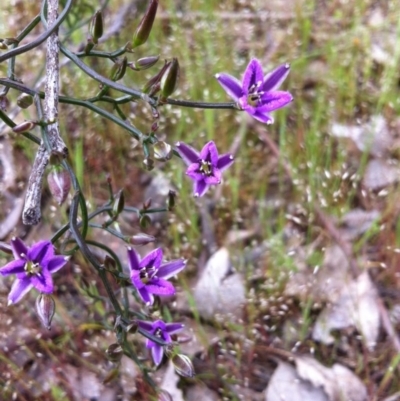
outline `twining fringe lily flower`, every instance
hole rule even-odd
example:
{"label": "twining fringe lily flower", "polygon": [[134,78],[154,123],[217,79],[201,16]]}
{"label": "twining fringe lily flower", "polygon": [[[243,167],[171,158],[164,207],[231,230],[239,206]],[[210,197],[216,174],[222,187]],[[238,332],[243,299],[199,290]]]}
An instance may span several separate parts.
{"label": "twining fringe lily flower", "polygon": [[[154,322],[142,321],[138,321],[139,327],[143,330],[154,336],[159,338],[166,343],[172,343],[171,335],[176,333],[182,329],[184,325],[180,323],[166,323],[162,320],[158,320]],[[158,365],[161,363],[164,352],[163,346],[156,343],[149,339],[147,339],[146,343],[146,347],[151,350],[153,360],[156,365]]]}
{"label": "twining fringe lily flower", "polygon": [[260,62],[256,59],[252,59],[245,70],[242,83],[235,78],[228,74],[222,73],[216,75],[217,80],[230,97],[237,103],[238,107],[246,112],[256,119],[264,123],[272,124],[274,120],[268,113],[285,106],[293,100],[292,96],[289,92],[279,91],[276,90],[282,83],[289,73],[290,68],[289,64],[285,64],[278,67],[270,73],[264,76]]}
{"label": "twining fringe lily flower", "polygon": [[210,140],[202,149],[200,153],[188,145],[182,142],[178,142],[176,145],[176,150],[188,166],[186,173],[194,182],[193,192],[195,197],[199,197],[203,196],[211,185],[221,184],[222,172],[232,164],[234,160],[233,155],[229,154],[226,154],[219,156],[218,151],[214,142]]}
{"label": "twining fringe lily flower", "polygon": [[33,286],[40,292],[46,294],[52,293],[54,288],[51,275],[63,267],[67,262],[68,258],[59,255],[55,255],[53,244],[49,241],[41,241],[28,248],[21,239],[14,237],[11,241],[11,247],[15,260],[0,268],[0,274],[4,276],[16,274],[16,280],[13,284],[8,297],[8,304],[17,303]]}
{"label": "twining fringe lily flower", "polygon": [[162,264],[163,253],[162,249],[158,248],[152,251],[141,260],[138,253],[132,248],[128,248],[128,252],[130,272],[130,277],[133,284],[144,302],[151,305],[154,301],[154,295],[167,296],[175,294],[175,288],[167,279],[172,277],[184,269],[186,262],[184,259],[178,259]]}

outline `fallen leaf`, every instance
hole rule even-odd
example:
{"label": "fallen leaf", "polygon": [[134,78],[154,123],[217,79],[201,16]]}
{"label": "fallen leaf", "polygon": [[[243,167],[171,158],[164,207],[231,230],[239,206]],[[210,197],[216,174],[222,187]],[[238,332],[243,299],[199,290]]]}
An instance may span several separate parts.
{"label": "fallen leaf", "polygon": [[371,281],[368,272],[363,272],[355,281],[343,281],[342,288],[339,297],[336,302],[329,303],[320,314],[313,329],[312,336],[314,340],[329,344],[333,343],[334,339],[330,333],[333,330],[341,329],[353,326],[361,333],[368,347],[372,348],[376,345],[380,324],[380,317],[376,290]]}
{"label": "fallen leaf", "polygon": [[245,288],[244,281],[241,275],[233,271],[230,261],[227,248],[221,248],[210,257],[202,274],[194,289],[194,297],[198,311],[203,318],[210,319],[214,318],[217,313],[222,317],[229,317],[235,319],[241,316],[238,312],[245,301]]}
{"label": "fallen leaf", "polygon": [[364,187],[371,190],[378,190],[386,187],[398,181],[400,174],[400,168],[392,162],[386,160],[374,159],[368,163],[364,173],[363,182]]}

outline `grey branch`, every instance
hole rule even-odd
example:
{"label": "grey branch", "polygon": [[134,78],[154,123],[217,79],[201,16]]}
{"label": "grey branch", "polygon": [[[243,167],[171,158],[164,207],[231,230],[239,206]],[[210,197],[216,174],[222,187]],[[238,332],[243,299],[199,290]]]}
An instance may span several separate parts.
{"label": "grey branch", "polygon": [[[41,218],[41,208],[42,182],[46,167],[50,157],[50,152],[63,157],[67,156],[68,150],[59,133],[58,114],[59,80],[59,47],[58,28],[47,38],[46,67],[45,102],[45,117],[47,121],[51,122],[45,129],[50,148],[48,151],[43,142],[38,149],[32,169],[25,198],[25,203],[22,218],[24,224],[29,225],[34,225],[38,224]],[[48,26],[52,26],[57,19],[58,13],[58,0],[47,0],[47,20]]]}
{"label": "grey branch", "polygon": [[43,142],[38,149],[28,183],[27,191],[25,197],[25,203],[22,216],[23,223],[27,225],[35,225],[39,223],[41,218],[41,201],[42,181],[45,170],[49,160],[50,155],[45,148]]}

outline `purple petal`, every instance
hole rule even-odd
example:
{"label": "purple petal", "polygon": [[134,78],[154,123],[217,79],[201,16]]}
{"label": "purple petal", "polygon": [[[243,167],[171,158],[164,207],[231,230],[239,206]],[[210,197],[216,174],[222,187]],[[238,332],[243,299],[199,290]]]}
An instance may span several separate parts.
{"label": "purple petal", "polygon": [[174,260],[166,263],[162,265],[159,269],[157,273],[157,277],[165,279],[165,280],[170,278],[174,276],[184,269],[186,266],[186,261],[183,259],[177,259],[179,260]]}
{"label": "purple petal", "polygon": [[48,293],[46,294],[52,293],[54,288],[50,272],[46,270],[42,269],[42,270],[40,274],[36,274],[31,276],[31,282],[34,287],[39,291],[43,293]]}
{"label": "purple petal", "polygon": [[221,183],[222,174],[221,173],[219,169],[213,168],[213,174],[209,176],[205,176],[204,179],[205,183],[208,185],[216,185]]}
{"label": "purple petal", "polygon": [[129,267],[131,271],[131,272],[140,270],[140,258],[137,252],[132,248],[128,248],[128,253]]}
{"label": "purple petal", "polygon": [[42,262],[47,262],[47,259],[53,256],[54,255],[54,251],[52,243],[49,241],[40,241],[32,246],[28,251],[27,257],[29,260],[39,264],[42,265]]}
{"label": "purple petal", "polygon": [[258,60],[254,59],[252,59],[249,63],[244,73],[243,82],[243,91],[246,95],[248,93],[250,88],[254,85],[261,85],[263,82],[263,73],[261,65]]}
{"label": "purple petal", "polygon": [[146,255],[140,262],[140,267],[154,267],[158,268],[161,264],[163,256],[163,252],[161,248],[157,248]]}
{"label": "purple petal", "polygon": [[184,162],[188,165],[198,162],[199,158],[200,158],[199,154],[195,149],[188,145],[182,142],[177,142],[176,146],[176,150],[182,158]]}
{"label": "purple petal", "polygon": [[62,256],[55,256],[48,262],[47,267],[47,268],[50,273],[54,273],[61,269],[66,263],[67,263],[68,259]]}
{"label": "purple petal", "polygon": [[150,333],[151,335],[153,328],[153,323],[146,321],[138,320],[137,322],[139,327],[144,330]]}
{"label": "purple petal", "polygon": [[163,356],[164,350],[163,352],[163,347],[158,344],[154,344],[154,345],[151,350],[153,360],[156,365],[158,365],[161,363]]}
{"label": "purple petal", "polygon": [[264,82],[262,87],[261,90],[266,91],[273,91],[279,87],[286,78],[288,75],[290,71],[290,66],[289,64],[285,64],[278,67],[264,77]]}
{"label": "purple petal", "polygon": [[198,163],[194,163],[190,165],[186,171],[186,175],[190,177],[192,179],[196,181],[203,180],[204,176],[203,175],[199,170],[199,165]]}
{"label": "purple petal", "polygon": [[166,330],[168,333],[169,334],[173,334],[181,330],[184,326],[183,324],[179,323],[167,323],[166,326]]}
{"label": "purple petal", "polygon": [[199,197],[203,196],[206,192],[208,190],[209,186],[210,185],[206,184],[204,180],[200,181],[196,181],[194,185],[193,192],[193,193],[195,197]]}
{"label": "purple petal", "polygon": [[258,120],[264,123],[268,124],[272,124],[274,121],[273,117],[271,116],[267,113],[262,111],[261,108],[254,108],[249,106],[244,110],[247,112],[253,117]]}
{"label": "purple petal", "polygon": [[8,302],[14,304],[21,300],[22,298],[33,286],[29,277],[22,279],[17,279],[13,284],[10,292],[8,296]]}
{"label": "purple petal", "polygon": [[159,295],[167,296],[175,294],[176,291],[175,288],[170,282],[163,279],[160,279],[156,280],[151,280],[146,286],[147,291],[152,294]]}
{"label": "purple petal", "polygon": [[242,86],[239,80],[229,74],[221,73],[215,76],[222,87],[233,100],[238,101],[239,98],[243,95]]}
{"label": "purple petal", "polygon": [[23,273],[25,276],[25,271],[24,269],[26,261],[23,259],[18,259],[10,262],[0,269],[0,274],[4,276],[5,276],[13,274],[19,274]]}
{"label": "purple petal", "polygon": [[148,292],[146,286],[142,287],[144,288],[137,289],[140,296],[145,304],[153,305],[154,299],[153,295]]}
{"label": "purple petal", "polygon": [[17,237],[13,237],[11,241],[11,246],[13,254],[15,259],[21,259],[21,254],[25,255],[26,256],[28,252],[28,248],[27,247],[21,239]]}
{"label": "purple petal", "polygon": [[261,99],[262,106],[258,107],[263,113],[270,112],[283,107],[290,103],[293,99],[292,95],[288,92],[278,91],[273,92],[268,92],[263,95]]}
{"label": "purple petal", "polygon": [[211,162],[212,166],[216,165],[218,161],[218,151],[214,142],[210,141],[203,147],[200,153],[200,158],[201,160],[205,160],[209,162]]}
{"label": "purple petal", "polygon": [[234,158],[232,154],[225,154],[220,156],[217,163],[217,167],[221,172],[228,168],[234,161]]}
{"label": "purple petal", "polygon": [[131,272],[131,276],[130,276],[132,283],[137,290],[141,289],[146,286],[145,285],[141,279],[139,270],[135,270]]}

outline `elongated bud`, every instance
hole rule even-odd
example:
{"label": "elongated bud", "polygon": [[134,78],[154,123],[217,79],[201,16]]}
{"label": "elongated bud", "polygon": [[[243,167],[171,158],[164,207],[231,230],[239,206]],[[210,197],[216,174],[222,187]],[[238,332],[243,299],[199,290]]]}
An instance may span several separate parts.
{"label": "elongated bud", "polygon": [[177,354],[173,356],[172,361],[176,373],[183,377],[191,378],[194,377],[195,373],[193,365],[189,357],[183,354]]}
{"label": "elongated bud", "polygon": [[9,101],[6,95],[0,95],[0,110],[2,111],[6,111],[9,105]]}
{"label": "elongated bud", "polygon": [[114,216],[118,216],[123,210],[124,208],[125,202],[123,190],[120,190],[114,200],[113,207],[113,212]]}
{"label": "elongated bud", "polygon": [[109,360],[110,360],[113,362],[119,362],[121,359],[123,355],[123,350],[120,344],[116,343],[114,343],[109,346],[106,351],[106,354]]}
{"label": "elongated bud", "polygon": [[154,166],[154,160],[149,157],[146,157],[143,161],[143,165],[146,170],[149,171],[153,170]]}
{"label": "elongated bud", "polygon": [[130,240],[130,243],[137,246],[146,245],[155,241],[155,237],[144,233],[139,233],[134,235],[133,235]]}
{"label": "elongated bud", "polygon": [[159,390],[158,394],[157,395],[157,401],[173,401],[173,399],[171,395],[165,390]]}
{"label": "elongated bud", "polygon": [[171,146],[167,143],[163,141],[159,141],[153,146],[154,154],[154,158],[157,160],[162,161],[166,161],[171,159],[173,150]]}
{"label": "elongated bud", "polygon": [[152,204],[152,199],[151,198],[147,199],[144,203],[143,201],[143,209],[146,210],[150,208]]}
{"label": "elongated bud", "polygon": [[104,260],[103,264],[105,269],[112,272],[115,271],[117,267],[116,262],[113,258],[108,255],[106,255],[104,259]]}
{"label": "elongated bud", "polygon": [[39,317],[44,327],[50,330],[51,326],[51,322],[55,312],[55,303],[51,295],[45,294],[40,294],[36,300],[36,310]]}
{"label": "elongated bud", "polygon": [[15,38],[9,38],[11,37],[2,39],[2,42],[8,46],[12,45],[16,45],[20,42]]}
{"label": "elongated bud", "polygon": [[148,38],[152,28],[155,17],[157,12],[158,4],[158,0],[151,0],[151,1],[140,23],[133,36],[132,47],[137,47],[141,45],[146,42]]}
{"label": "elongated bud", "polygon": [[94,15],[91,21],[90,28],[90,33],[92,37],[93,43],[96,44],[98,43],[98,39],[103,35],[103,19],[102,12],[98,10]]}
{"label": "elongated bud", "polygon": [[119,368],[113,368],[115,369],[111,369],[106,375],[102,382],[105,385],[110,383],[116,379],[118,377],[119,373]]}
{"label": "elongated bud", "polygon": [[127,64],[127,57],[124,57],[122,60],[118,61],[113,65],[110,76],[111,80],[116,81],[122,79],[126,72]]}
{"label": "elongated bud", "polygon": [[179,75],[179,64],[177,58],[173,58],[171,62],[166,70],[163,75],[160,82],[161,94],[164,98],[168,97],[174,92]]}
{"label": "elongated bud", "polygon": [[168,210],[172,210],[175,206],[176,192],[172,190],[169,190],[166,202],[166,205]]}
{"label": "elongated bud", "polygon": [[147,56],[149,57],[145,57],[141,58],[134,62],[128,63],[128,67],[129,67],[134,70],[137,71],[145,70],[153,66],[158,62],[159,58],[159,56]]}
{"label": "elongated bud", "polygon": [[13,132],[18,133],[18,134],[21,133],[27,132],[29,131],[37,125],[37,121],[36,121],[29,120],[22,123],[18,124],[12,128]]}
{"label": "elongated bud", "polygon": [[147,228],[151,223],[151,219],[147,214],[140,216],[139,223],[141,228]]}
{"label": "elongated bud", "polygon": [[18,97],[17,99],[17,103],[19,107],[25,109],[32,105],[33,103],[33,97],[30,95],[25,93],[21,93]]}
{"label": "elongated bud", "polygon": [[145,84],[143,88],[143,92],[148,93],[151,95],[153,95],[159,91],[160,89],[160,83],[161,79],[171,62],[170,61],[168,62],[166,61],[160,71],[154,76]]}
{"label": "elongated bud", "polygon": [[60,166],[52,166],[52,169],[48,175],[47,178],[49,189],[52,195],[58,204],[61,205],[63,204],[67,197],[71,187],[71,181],[69,173]]}

